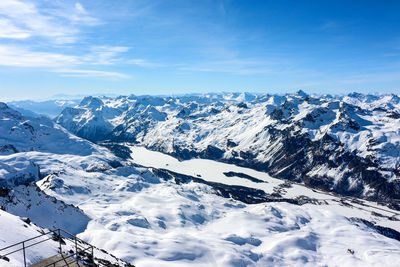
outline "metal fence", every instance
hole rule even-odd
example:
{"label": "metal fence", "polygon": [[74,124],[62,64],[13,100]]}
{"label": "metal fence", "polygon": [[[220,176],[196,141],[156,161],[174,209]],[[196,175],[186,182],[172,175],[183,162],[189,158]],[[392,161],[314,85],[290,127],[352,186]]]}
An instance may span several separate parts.
{"label": "metal fence", "polygon": [[[12,245],[0,249],[0,259],[7,260],[9,255],[16,253],[22,253],[24,265],[22,266],[27,267],[27,258],[26,254],[28,248],[35,246],[47,241],[52,240],[58,243],[59,256],[60,254],[62,258],[43,266],[47,267],[54,266],[68,266],[73,262],[79,262],[86,266],[97,266],[94,262],[94,247],[90,244],[78,238],[74,235],[62,229],[57,229],[49,231],[37,236]],[[73,261],[70,262],[66,261],[69,259]],[[70,243],[68,247],[66,241]],[[45,239],[40,237],[46,237]],[[63,245],[65,248],[63,251]],[[41,238],[40,240],[37,239]]]}

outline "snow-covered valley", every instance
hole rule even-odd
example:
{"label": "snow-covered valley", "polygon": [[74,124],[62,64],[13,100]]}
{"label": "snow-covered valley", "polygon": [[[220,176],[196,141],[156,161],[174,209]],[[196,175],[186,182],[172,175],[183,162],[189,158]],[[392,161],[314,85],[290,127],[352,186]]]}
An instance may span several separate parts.
{"label": "snow-covered valley", "polygon": [[[211,158],[219,150],[212,150],[208,156],[200,157],[196,145],[208,147],[214,133],[216,143],[229,140],[222,132],[231,130],[237,137],[253,134],[244,129],[259,129],[265,126],[256,115],[264,112],[265,102],[261,100],[260,109],[242,109],[248,120],[241,119],[235,123],[244,128],[242,132],[228,128],[209,129],[214,121],[204,120],[195,131],[183,130],[178,134],[170,133],[168,125],[185,125],[173,108],[165,121],[159,108],[165,104],[161,98],[141,98],[150,103],[136,105],[137,110],[123,103],[129,98],[122,97],[118,99],[88,98],[75,108],[68,108],[62,114],[81,109],[67,128],[76,134],[91,132],[90,136],[102,136],[102,146],[69,133],[66,129],[48,119],[27,117],[11,109],[4,104],[0,105],[0,207],[0,249],[36,234],[43,228],[64,228],[86,241],[136,266],[365,266],[400,266],[400,211],[393,209],[396,198],[392,194],[387,202],[361,199],[355,196],[343,196],[339,192],[317,189],[301,180],[283,180],[239,162]],[[147,130],[142,129],[132,144],[123,139],[105,140],[104,130],[132,133],[129,129],[121,129],[126,110],[139,117],[132,120],[130,125],[140,122],[139,128],[146,124]],[[376,153],[382,160],[387,159],[385,169],[398,159],[396,137],[396,120],[390,120],[391,126],[385,123],[382,136],[393,135],[385,144],[395,145],[384,153],[377,148]],[[171,134],[175,146],[183,145],[184,137],[194,145],[187,160],[182,160],[185,152],[168,151],[164,141]],[[32,263],[57,250],[57,244],[50,243],[28,258]],[[231,148],[223,153],[232,153],[234,147],[252,147],[251,142],[231,139]],[[0,259],[0,266],[21,266],[21,258],[10,257],[8,262]],[[210,103],[196,112],[204,112],[211,106],[223,108],[216,99],[203,98]],[[236,102],[253,101],[252,96],[240,95],[251,99],[234,100],[232,108],[237,109]],[[28,225],[14,215],[31,218],[32,225]],[[96,105],[97,109],[89,108],[83,112],[82,106]],[[87,115],[85,124],[80,125],[83,113]],[[185,106],[193,105],[189,96]],[[203,130],[211,132],[202,139]],[[146,114],[152,118],[145,120],[142,114]],[[169,124],[153,124],[155,120]],[[396,174],[386,178],[396,180]],[[200,142],[193,141],[196,133]],[[267,140],[258,135],[260,142]],[[203,118],[197,113],[197,120]],[[364,135],[349,131],[355,135]]]}
{"label": "snow-covered valley", "polygon": [[353,196],[375,201],[391,202],[393,206],[398,206],[400,197],[400,131],[400,97],[396,95],[364,95],[355,93],[340,97],[326,96],[310,96],[301,91],[295,94],[278,95],[238,94],[222,94],[192,95],[173,97],[141,96],[122,96],[115,98],[87,97],[75,108],[66,108],[56,119],[58,123],[78,136],[97,142],[104,141],[136,143],[152,150],[164,152],[180,159],[202,158],[216,160],[266,172],[274,177],[305,184],[314,188],[347,196]]}
{"label": "snow-covered valley", "polygon": [[379,225],[400,230],[400,211],[394,210],[374,202],[352,198],[340,197],[340,196],[309,188],[301,184],[292,183],[274,178],[265,173],[242,167],[210,160],[202,159],[195,159],[184,161],[180,161],[168,155],[158,152],[151,151],[143,147],[131,146],[132,154],[132,161],[137,164],[158,169],[164,169],[181,174],[187,175],[199,180],[203,180],[207,182],[216,183],[232,186],[239,186],[261,190],[271,197],[270,199],[275,201],[286,200],[298,200],[303,205],[328,205],[329,209],[345,216],[361,218],[370,221],[375,222]]}

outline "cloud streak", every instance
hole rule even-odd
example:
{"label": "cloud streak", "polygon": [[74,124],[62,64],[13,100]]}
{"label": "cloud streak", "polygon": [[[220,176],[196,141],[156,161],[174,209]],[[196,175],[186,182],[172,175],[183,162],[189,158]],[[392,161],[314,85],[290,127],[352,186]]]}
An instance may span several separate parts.
{"label": "cloud streak", "polygon": [[[130,76],[122,73],[96,70],[79,69],[79,66],[92,65],[108,65],[115,60],[113,57],[117,55],[116,50],[121,52],[127,50],[120,47],[108,47],[108,50],[103,48],[104,55],[98,59],[91,53],[85,56],[70,55],[59,53],[41,52],[33,51],[20,47],[0,45],[0,66],[38,68],[43,68],[47,69],[51,72],[60,73],[64,73],[60,76],[67,77],[100,77],[124,79],[129,78]],[[71,67],[66,70],[65,67]]]}
{"label": "cloud streak", "polygon": [[122,46],[95,46],[90,48],[90,52],[86,55],[83,57],[83,61],[85,61],[89,63],[89,64],[104,65],[112,65],[118,63],[120,63],[124,61],[120,56],[120,54],[128,52],[130,49],[130,47]]}
{"label": "cloud streak", "polygon": [[0,66],[25,67],[56,67],[68,65],[75,65],[80,63],[78,56],[66,55],[57,53],[45,52],[37,52],[26,49],[22,47],[10,46],[4,45],[0,45]]}
{"label": "cloud streak", "polygon": [[[47,71],[57,73],[65,77],[101,77],[123,79],[129,78],[131,76],[117,72],[98,70],[99,67],[120,64],[134,64],[140,66],[155,66],[143,59],[134,59],[126,60],[120,55],[129,52],[130,47],[124,46],[97,45],[88,47],[76,44],[80,39],[81,27],[86,26],[91,27],[101,25],[101,21],[89,15],[88,11],[78,2],[73,5],[57,1],[49,2],[44,6],[40,6],[40,2],[34,2],[15,0],[0,0],[0,66],[27,68],[36,68]],[[91,69],[95,66],[96,70]]]}
{"label": "cloud streak", "polygon": [[55,6],[51,8],[44,8],[40,9],[34,4],[30,2],[24,2],[16,0],[0,0],[0,38],[19,39],[24,39],[34,37],[45,38],[53,43],[60,44],[72,43],[76,42],[79,31],[76,24],[93,26],[98,20],[88,15],[80,4],[81,10],[77,6],[75,9],[71,10]]}
{"label": "cloud streak", "polygon": [[128,75],[116,72],[112,72],[95,70],[91,70],[73,69],[60,69],[58,70],[53,70],[53,72],[61,73],[62,78],[63,77],[94,77],[109,78],[126,79],[131,77]]}

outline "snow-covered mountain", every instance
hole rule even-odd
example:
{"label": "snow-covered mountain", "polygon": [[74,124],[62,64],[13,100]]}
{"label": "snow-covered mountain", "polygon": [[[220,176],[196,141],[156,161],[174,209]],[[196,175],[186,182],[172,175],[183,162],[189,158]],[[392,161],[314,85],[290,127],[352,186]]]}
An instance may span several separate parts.
{"label": "snow-covered mountain", "polygon": [[[89,219],[77,208],[58,201],[41,192],[34,183],[44,177],[69,170],[84,170],[91,171],[99,169],[104,170],[118,163],[118,158],[104,148],[75,136],[45,117],[37,118],[25,117],[20,113],[10,108],[5,103],[0,103],[0,186],[1,190],[0,199],[0,206],[4,209],[20,216],[29,216],[42,226],[49,228],[58,226],[67,229],[73,233],[78,233],[84,230]],[[73,217],[74,219],[64,219]]]}
{"label": "snow-covered mountain", "polygon": [[400,195],[400,97],[396,95],[366,95],[354,93],[343,97],[321,96],[311,96],[300,91],[295,94],[280,95],[240,94],[218,94],[182,96],[178,97],[122,96],[116,98],[98,97],[86,97],[77,107],[67,108],[55,119],[59,124],[79,136],[94,141],[131,142],[184,159],[197,157],[217,160],[268,172],[271,176],[304,183],[308,186],[347,195],[388,202],[397,207]]}
{"label": "snow-covered mountain", "polygon": [[[40,228],[26,223],[8,213],[29,218],[33,223],[46,228],[66,228],[86,241],[138,266],[316,266],[396,266],[400,264],[400,213],[384,205],[354,198],[343,198],[305,187],[300,184],[286,182],[257,171],[212,160],[179,161],[168,155],[125,144],[105,144],[123,158],[117,157],[106,148],[71,134],[62,127],[47,119],[26,117],[4,104],[0,104],[0,143],[2,150],[0,157],[0,205],[4,211],[0,211],[0,248],[36,235]],[[81,104],[90,110],[89,106],[98,105],[98,115],[104,112],[103,121],[110,124],[113,134],[118,120],[133,108],[139,97],[122,98],[124,100],[88,98]],[[139,99],[148,105],[139,108],[148,118],[149,130],[154,131],[159,122],[167,122],[172,115],[160,110],[165,104],[163,98],[143,97]],[[57,251],[56,244],[45,243],[44,247],[28,255],[28,262],[33,263]],[[238,108],[237,97],[256,100],[260,96],[243,95],[231,96],[222,95],[223,105]],[[10,262],[21,263],[23,257],[13,254],[9,262],[0,259],[0,266],[10,266]],[[209,97],[198,97],[205,107],[215,106],[215,96]],[[191,97],[174,100],[177,106],[192,103]],[[97,119],[87,117],[86,121],[90,124]],[[145,133],[142,140],[151,138]],[[136,118],[139,123],[146,123]]]}

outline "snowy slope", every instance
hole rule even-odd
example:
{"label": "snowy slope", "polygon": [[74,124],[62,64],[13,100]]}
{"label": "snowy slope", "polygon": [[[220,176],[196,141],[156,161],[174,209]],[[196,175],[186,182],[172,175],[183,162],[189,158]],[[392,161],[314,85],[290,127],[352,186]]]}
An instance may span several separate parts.
{"label": "snowy slope", "polygon": [[[9,213],[30,218],[34,222],[49,229],[62,228],[74,234],[82,232],[86,227],[90,218],[77,207],[66,204],[42,192],[34,183],[44,177],[48,177],[57,173],[61,173],[69,170],[100,171],[111,168],[118,163],[118,159],[105,148],[96,145],[73,135],[47,118],[38,118],[26,117],[20,113],[10,108],[5,103],[0,103],[0,207]],[[9,245],[13,242],[7,239]],[[78,190],[78,188],[71,188],[71,190]]]}
{"label": "snowy slope", "polygon": [[[154,175],[156,170],[134,167],[122,167],[101,173],[64,173],[38,183],[45,192],[71,204],[77,205],[92,218],[84,232],[78,235],[89,242],[102,247],[116,255],[139,266],[297,266],[397,266],[400,262],[400,241],[383,236],[359,220],[349,220],[326,205],[305,205],[301,206],[284,203],[271,203],[249,204],[218,196],[212,186],[193,182],[177,183],[172,180],[161,179]],[[86,188],[86,192],[71,192],[69,188],[78,184],[82,188]]]}
{"label": "snowy slope", "polygon": [[65,204],[65,203],[47,195],[40,191],[35,184],[27,186],[21,185],[10,190],[6,196],[0,196],[0,206],[6,211],[12,214],[24,217],[27,217],[34,222],[43,227],[50,229],[62,228],[73,234],[77,234],[83,231],[86,227],[89,221],[89,217],[86,215],[77,207]]}
{"label": "snowy slope", "polygon": [[97,168],[110,168],[110,164],[115,164],[117,158],[105,148],[96,145],[88,141],[75,136],[45,117],[37,118],[26,117],[14,110],[10,108],[4,103],[0,103],[0,164],[1,168],[0,173],[0,186],[8,186],[17,185],[36,180],[43,176],[55,171],[61,171],[66,165],[73,168],[86,168],[90,169]]}
{"label": "snowy slope", "polygon": [[[263,173],[213,161],[197,162],[181,162],[188,167],[179,164],[177,159],[166,158],[161,155],[149,155],[139,148],[129,147],[132,151],[132,158],[125,161],[117,158],[106,149],[72,135],[57,125],[42,123],[41,119],[29,119],[3,105],[1,138],[4,152],[0,157],[1,170],[7,170],[0,177],[7,182],[7,188],[1,191],[1,206],[11,213],[30,217],[33,222],[49,227],[74,227],[73,231],[81,238],[125,260],[140,266],[357,266],[396,266],[400,264],[400,249],[397,232],[352,217],[377,221],[377,225],[388,226],[399,232],[397,217],[394,211],[384,206],[365,202],[361,204],[341,202],[340,198],[294,184],[290,186]],[[310,202],[291,204],[287,202],[274,202],[251,204],[234,199],[237,193],[252,191],[254,184],[264,185],[265,193],[277,193],[291,200],[303,194],[313,199],[322,196],[330,201],[328,205]],[[35,178],[39,182],[27,186],[10,174],[25,170],[27,174],[40,171]],[[147,105],[146,114],[152,120],[164,121],[167,117]],[[9,224],[7,213],[1,212],[0,225],[12,225],[12,233],[17,233],[19,224]],[[14,235],[4,235],[6,228],[1,228],[0,241],[6,244],[17,242]],[[157,99],[143,99],[156,107],[162,103]],[[165,171],[169,168],[184,175],[193,175],[196,177],[183,176]],[[115,111],[109,111],[104,121],[109,121]],[[10,130],[16,126],[20,134],[12,135]],[[147,164],[152,168],[140,167],[134,163]],[[27,121],[32,127],[25,128],[23,123]],[[211,183],[216,175],[219,183]],[[158,165],[150,165],[153,158]],[[206,100],[207,105],[216,99]],[[366,207],[366,203],[376,207]]]}
{"label": "snowy slope", "polygon": [[[60,245],[58,237],[47,229],[38,226],[25,217],[19,217],[6,212],[0,209],[0,257],[0,266],[15,267],[19,267],[24,266],[24,262],[22,246],[21,242],[25,241],[25,248],[26,263],[28,266],[58,254]],[[97,264],[101,259],[103,263],[107,263],[104,260],[111,264],[119,264],[119,266],[126,266],[125,263],[120,260],[96,247],[94,247],[94,259]],[[61,232],[62,240],[61,244],[64,254],[75,256],[71,252],[75,251],[75,240],[70,238],[68,234]],[[82,248],[86,248],[89,246],[80,241],[79,244]]]}
{"label": "snowy slope", "polygon": [[78,208],[66,205],[38,191],[37,187],[25,185],[39,180],[45,176],[64,171],[68,169],[99,170],[111,168],[110,164],[115,164],[116,158],[106,149],[93,144],[69,133],[64,129],[47,118],[32,118],[26,117],[0,102],[0,187],[6,188],[0,196],[0,205],[7,211],[17,215],[29,217],[35,222],[46,228],[63,228],[73,233],[78,233],[85,229],[89,219]]}
{"label": "snowy slope", "polygon": [[[4,211],[0,210],[0,248],[4,248],[6,247],[40,235],[47,230],[37,226],[32,223],[27,223],[21,218],[10,214]],[[30,248],[26,250],[27,264],[35,263],[41,260],[57,254],[58,242],[50,240]],[[18,253],[15,253],[8,256],[7,255],[8,261],[0,258],[0,266],[10,266],[15,267],[24,266],[22,254],[22,250]],[[20,249],[22,246],[17,246],[0,252],[0,255],[12,252],[13,250]],[[36,242],[47,239],[49,237],[41,237],[34,241]],[[28,242],[28,246],[34,242]]]}
{"label": "snowy slope", "polygon": [[295,94],[282,95],[224,94],[194,95],[177,97],[130,96],[114,98],[98,97],[86,97],[78,107],[65,109],[57,118],[57,122],[79,136],[95,141],[131,142],[184,159],[197,157],[217,160],[268,172],[271,176],[304,183],[308,186],[347,195],[389,202],[397,205],[400,198],[400,98],[396,95],[364,95],[355,93],[344,97],[310,96],[301,91]]}
{"label": "snowy slope", "polygon": [[49,119],[43,117],[39,118],[32,118],[24,116],[18,112],[10,108],[5,103],[0,103],[0,148],[1,154],[12,154],[18,152],[37,151],[61,154],[70,154],[86,156],[95,153],[104,153],[105,149],[94,145],[87,141],[77,137],[71,134],[63,128],[53,122]]}
{"label": "snowy slope", "polygon": [[203,159],[195,159],[183,161],[179,161],[171,156],[158,152],[151,151],[141,147],[131,146],[132,156],[132,160],[135,164],[155,168],[161,170],[167,170],[172,172],[189,176],[195,178],[192,180],[202,180],[211,184],[216,183],[231,186],[238,186],[246,188],[251,188],[265,192],[265,195],[259,195],[259,199],[255,198],[251,198],[251,191],[237,196],[237,199],[251,203],[265,202],[273,200],[276,201],[286,201],[303,205],[315,204],[320,205],[328,205],[328,209],[347,217],[355,217],[364,219],[375,223],[380,226],[389,227],[393,229],[400,230],[400,212],[378,203],[357,199],[342,197],[306,187],[300,184],[286,182],[282,180],[274,178],[265,173],[229,164]]}

